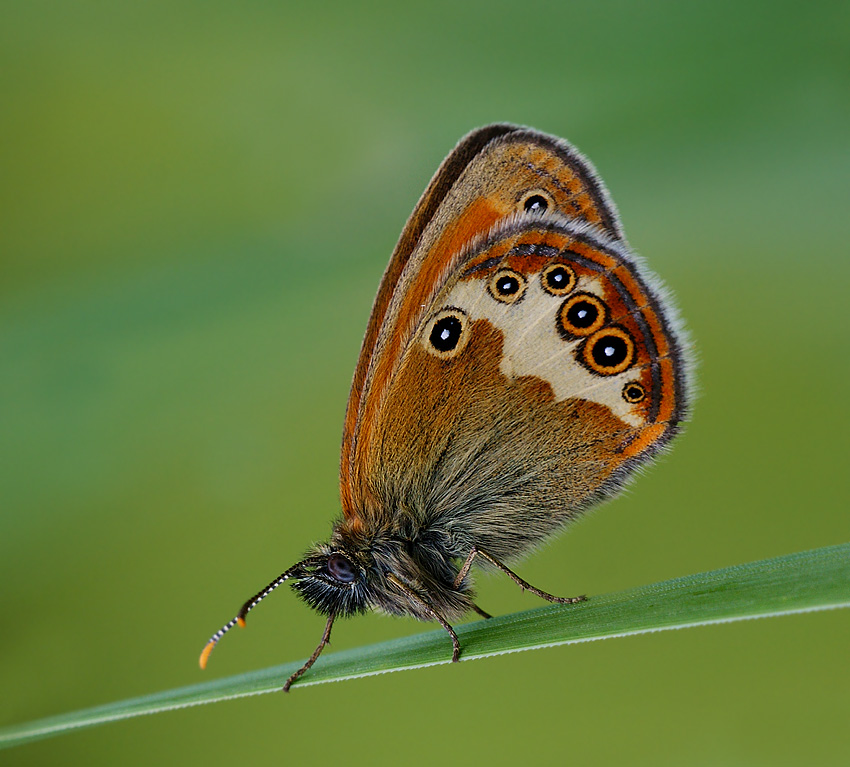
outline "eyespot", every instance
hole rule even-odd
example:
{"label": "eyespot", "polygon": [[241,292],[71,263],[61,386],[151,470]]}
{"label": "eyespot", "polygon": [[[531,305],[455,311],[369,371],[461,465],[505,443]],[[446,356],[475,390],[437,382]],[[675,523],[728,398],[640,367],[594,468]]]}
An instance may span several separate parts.
{"label": "eyespot", "polygon": [[468,319],[465,313],[455,308],[447,308],[438,313],[430,322],[426,329],[424,340],[426,349],[433,354],[443,359],[450,359],[462,351],[468,340]]}
{"label": "eyespot", "polygon": [[626,383],[622,390],[622,395],[625,401],[633,404],[641,402],[646,396],[645,388],[639,382],[633,381]]}
{"label": "eyespot", "polygon": [[525,211],[530,213],[543,214],[548,210],[554,208],[554,201],[551,195],[543,189],[536,189],[526,192],[519,201],[519,206]]}
{"label": "eyespot", "polygon": [[491,278],[488,284],[488,289],[493,298],[501,302],[511,304],[518,302],[523,296],[527,286],[527,279],[521,274],[509,269],[500,269]]}
{"label": "eyespot", "polygon": [[355,566],[344,556],[337,553],[330,556],[327,562],[327,568],[330,575],[336,580],[342,583],[351,583],[357,578],[357,572]]}
{"label": "eyespot", "polygon": [[541,282],[545,291],[551,295],[560,296],[568,294],[575,287],[577,280],[575,272],[570,266],[563,264],[551,264],[545,268],[541,275]]}
{"label": "eyespot", "polygon": [[628,332],[620,326],[611,326],[600,331],[591,336],[585,343],[582,350],[582,360],[587,367],[594,372],[601,375],[614,375],[622,372],[630,366],[634,358],[634,342]]}
{"label": "eyespot", "polygon": [[607,306],[597,297],[588,293],[578,293],[563,303],[558,314],[558,329],[563,334],[582,337],[591,335],[598,330],[605,324],[607,316]]}

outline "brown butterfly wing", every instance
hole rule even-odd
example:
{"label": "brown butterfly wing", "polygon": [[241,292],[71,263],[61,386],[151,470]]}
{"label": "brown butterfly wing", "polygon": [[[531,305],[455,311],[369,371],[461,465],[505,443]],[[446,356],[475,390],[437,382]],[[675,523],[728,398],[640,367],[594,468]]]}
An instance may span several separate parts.
{"label": "brown butterfly wing", "polygon": [[361,351],[354,375],[346,416],[342,465],[346,466],[346,457],[352,441],[366,374],[389,303],[402,272],[418,243],[420,238],[448,193],[472,159],[493,139],[517,130],[515,126],[503,124],[494,124],[475,131],[463,138],[448,157],[443,161],[408,219],[382,278],[363,340]]}
{"label": "brown butterfly wing", "polygon": [[616,211],[590,165],[567,142],[538,132],[509,125],[491,125],[467,135],[444,161],[406,225],[379,288],[354,377],[345,421],[340,474],[341,496],[344,515],[353,519],[368,502],[369,490],[364,470],[376,417],[405,348],[456,257],[467,244],[485,236],[498,221],[523,211],[530,198],[542,197],[551,209],[570,217],[590,222],[616,240],[622,237]]}
{"label": "brown butterfly wing", "polygon": [[[557,530],[570,517],[620,488],[634,468],[668,442],[675,434],[685,411],[685,365],[673,321],[647,276],[622,244],[583,223],[556,215],[543,218],[526,216],[505,222],[486,242],[468,250],[442,287],[402,357],[374,422],[363,472],[369,490],[363,514],[408,513],[438,529],[455,529],[462,550],[476,544],[498,557],[510,557]],[[570,321],[569,307],[581,303],[602,308],[598,322],[585,328]],[[572,276],[560,285],[545,281],[554,269]],[[620,355],[606,360],[604,348],[619,350]],[[499,287],[512,288],[512,280],[520,286],[502,296]],[[440,330],[447,330],[448,342],[441,346]]]}

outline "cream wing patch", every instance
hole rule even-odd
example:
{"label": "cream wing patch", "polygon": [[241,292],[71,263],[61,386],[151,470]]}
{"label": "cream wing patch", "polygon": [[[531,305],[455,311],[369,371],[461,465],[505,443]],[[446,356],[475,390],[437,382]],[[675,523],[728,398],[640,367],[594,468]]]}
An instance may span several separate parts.
{"label": "cream wing patch", "polygon": [[[556,318],[565,297],[551,295],[544,290],[538,273],[527,274],[527,284],[521,299],[511,303],[504,303],[493,298],[487,287],[487,280],[475,279],[458,281],[443,298],[439,306],[460,309],[468,316],[470,324],[478,320],[487,320],[504,335],[504,343],[500,371],[508,378],[531,376],[545,380],[552,388],[556,402],[571,398],[580,398],[606,406],[623,422],[633,427],[641,427],[644,421],[637,409],[622,397],[623,386],[635,378],[637,366],[631,366],[620,374],[602,376],[589,371],[577,358],[582,339],[567,340],[558,332]],[[575,289],[604,298],[602,283],[596,278],[580,277]],[[420,340],[430,353],[434,353],[426,334]]]}

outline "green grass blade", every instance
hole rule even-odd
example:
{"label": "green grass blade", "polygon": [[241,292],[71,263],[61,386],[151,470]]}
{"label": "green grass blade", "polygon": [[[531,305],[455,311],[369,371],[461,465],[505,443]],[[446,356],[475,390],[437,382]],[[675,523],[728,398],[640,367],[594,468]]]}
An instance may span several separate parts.
{"label": "green grass blade", "polygon": [[[575,642],[744,619],[850,606],[850,544],[843,544],[676,579],[616,593],[594,596],[585,603],[569,606],[553,605],[460,626],[457,630],[463,649],[462,660]],[[288,664],[0,729],[0,747],[11,746],[81,728],[150,713],[278,690],[303,661]],[[451,646],[445,633],[441,630],[323,656],[296,686],[303,686],[449,662]]]}

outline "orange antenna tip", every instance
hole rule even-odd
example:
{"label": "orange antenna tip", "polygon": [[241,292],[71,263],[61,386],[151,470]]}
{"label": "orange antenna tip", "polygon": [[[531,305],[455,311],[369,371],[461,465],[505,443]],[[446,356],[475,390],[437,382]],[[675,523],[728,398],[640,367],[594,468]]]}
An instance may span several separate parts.
{"label": "orange antenna tip", "polygon": [[257,594],[250,600],[244,604],[237,615],[214,634],[202,651],[199,660],[200,669],[205,669],[210,654],[217,643],[235,624],[245,628],[246,623],[244,616],[261,601],[302,567],[305,562],[299,562],[270,583],[265,589]]}
{"label": "orange antenna tip", "polygon": [[215,646],[216,642],[211,640],[211,641],[207,643],[202,652],[199,659],[199,664],[201,669],[204,670],[206,667],[209,656]]}

